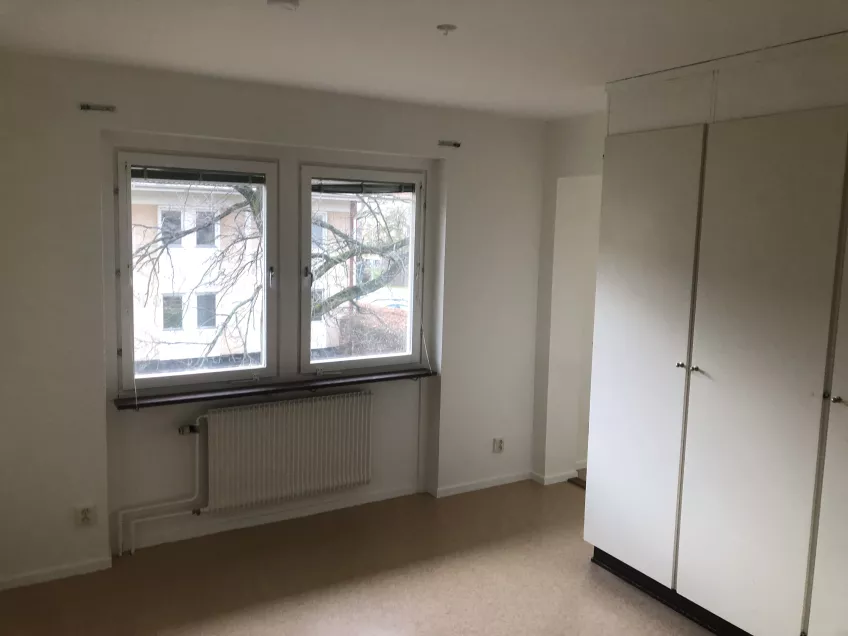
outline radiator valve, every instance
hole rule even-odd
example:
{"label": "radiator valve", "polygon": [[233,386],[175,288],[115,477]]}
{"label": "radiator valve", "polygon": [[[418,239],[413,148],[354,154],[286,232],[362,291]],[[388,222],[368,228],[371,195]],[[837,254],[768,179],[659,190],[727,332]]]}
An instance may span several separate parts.
{"label": "radiator valve", "polygon": [[185,425],[179,427],[178,432],[180,435],[199,434],[200,430],[199,426],[195,424]]}

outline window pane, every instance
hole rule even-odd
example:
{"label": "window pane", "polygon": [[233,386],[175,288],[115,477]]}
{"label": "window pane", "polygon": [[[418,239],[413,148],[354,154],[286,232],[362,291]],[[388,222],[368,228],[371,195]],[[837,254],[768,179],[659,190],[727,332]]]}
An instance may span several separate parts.
{"label": "window pane", "polygon": [[[265,366],[266,253],[265,248],[266,193],[264,184],[180,179],[178,173],[159,179],[148,176],[155,173],[149,168],[146,173],[131,178],[131,221],[132,225],[134,365],[136,378],[206,372],[215,370],[260,368]],[[197,320],[185,320],[186,303],[196,302]],[[189,237],[182,249],[172,249],[176,244],[172,242],[177,233]],[[198,291],[212,287],[215,294]],[[217,219],[209,230],[211,219]]]}
{"label": "window pane", "polygon": [[407,355],[411,353],[413,286],[413,253],[416,204],[415,185],[408,183],[382,183],[321,179],[312,179],[312,273],[310,343],[312,362],[340,361],[361,358]]}
{"label": "window pane", "polygon": [[212,293],[205,293],[197,295],[197,324],[199,328],[211,328],[216,326],[216,294]]}
{"label": "window pane", "polygon": [[183,324],[182,301],[182,296],[167,295],[163,297],[163,329],[182,329]]}
{"label": "window pane", "polygon": [[164,245],[177,246],[181,244],[182,240],[181,231],[182,233],[182,212],[179,210],[163,210],[161,214],[161,240]]}
{"label": "window pane", "polygon": [[214,247],[216,234],[214,217],[214,213],[210,210],[198,210],[196,213],[196,245],[206,247]]}

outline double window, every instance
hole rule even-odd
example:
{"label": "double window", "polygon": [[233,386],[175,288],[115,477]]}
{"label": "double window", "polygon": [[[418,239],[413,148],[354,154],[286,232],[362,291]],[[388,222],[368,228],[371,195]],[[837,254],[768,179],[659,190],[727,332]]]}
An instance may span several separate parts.
{"label": "double window", "polygon": [[[162,330],[184,330],[184,311],[182,294],[169,293],[162,296]],[[199,329],[216,327],[216,293],[198,293],[196,297],[196,326]]]}
{"label": "double window", "polygon": [[[301,174],[283,174],[282,183],[300,184],[300,192],[277,192],[278,163],[119,153],[119,176],[121,280],[122,388],[127,389],[320,373],[326,371],[355,373],[359,368],[418,364],[420,359],[421,274],[424,173],[378,171],[301,164],[288,169]],[[298,253],[289,237],[300,237]]]}

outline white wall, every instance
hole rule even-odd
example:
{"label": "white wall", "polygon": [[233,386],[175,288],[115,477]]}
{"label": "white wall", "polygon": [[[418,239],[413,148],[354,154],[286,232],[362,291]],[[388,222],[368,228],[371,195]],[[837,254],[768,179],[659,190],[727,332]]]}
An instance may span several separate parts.
{"label": "white wall", "polygon": [[[433,392],[438,380],[430,378],[419,383],[410,381],[362,387],[373,392],[372,429],[372,478],[370,484],[336,494],[302,499],[245,513],[187,516],[137,523],[134,546],[142,547],[364,502],[414,493],[423,489],[424,466],[429,460],[423,451],[429,444],[426,416],[420,415],[422,404],[428,407],[427,394]],[[131,412],[107,409],[109,485],[109,507],[112,512],[154,503],[190,498],[193,489],[194,439],[177,436],[177,427],[226,402],[218,402]],[[124,148],[203,156],[237,156],[277,163],[280,167],[280,215],[299,214],[296,163],[330,163],[431,171],[443,162],[371,153],[294,149],[288,146],[110,131],[102,137],[104,181],[109,182],[116,152]],[[278,297],[285,299],[296,295],[301,285],[297,236],[290,231],[291,223],[279,222],[280,260],[276,261]],[[283,301],[277,309],[284,350],[296,351],[298,306]],[[438,224],[442,216],[436,206],[424,237],[435,253],[425,255],[435,271],[440,265]],[[436,303],[429,301],[425,318],[428,339],[433,340],[441,320]],[[118,392],[116,356],[106,356],[107,396]],[[115,269],[113,253],[114,240],[104,240],[104,277],[109,279]],[[105,237],[114,237],[116,212],[104,205],[103,224]],[[114,321],[106,321],[106,352],[113,351],[119,346]],[[104,290],[106,315],[116,315],[118,298],[107,284]],[[287,377],[297,375],[297,362],[293,354],[281,362],[280,373]],[[130,549],[128,522],[151,515],[150,511],[126,515],[123,549]],[[203,507],[204,496],[198,502],[156,510],[158,514]],[[112,551],[117,554],[117,517],[112,514]],[[428,299],[439,298],[438,285],[428,279]],[[201,453],[201,493],[205,492],[204,457]],[[155,458],[156,470],[151,472],[151,458]],[[438,414],[425,414],[438,423]],[[438,463],[433,468],[438,478]],[[256,403],[256,399],[238,402]]]}
{"label": "white wall", "polygon": [[548,396],[548,439],[547,458],[552,465],[566,466],[568,461],[574,461],[575,468],[586,468],[596,276],[599,241],[601,198],[601,174],[559,178],[557,192],[556,229],[554,244]]}
{"label": "white wall", "polygon": [[[548,122],[545,132],[545,166],[536,341],[533,468],[536,479],[545,483],[560,481],[574,475],[586,455],[586,427],[577,405],[588,401],[588,382],[591,374],[585,362],[577,369],[572,359],[583,356],[587,348],[591,359],[591,328],[585,343],[586,321],[590,321],[594,306],[594,282],[595,262],[592,250],[582,242],[594,240],[600,205],[590,184],[599,187],[607,122],[605,112]],[[575,180],[574,191],[558,183],[563,177],[594,177],[587,181]]]}
{"label": "white wall", "polygon": [[[422,384],[411,380],[358,387],[372,391],[372,478],[370,484],[346,492],[309,498],[263,509],[259,512],[190,516],[137,524],[136,547],[143,547],[340,507],[414,493],[418,491],[419,393]],[[198,404],[120,412],[110,409],[108,431],[109,493],[110,509],[117,510],[137,505],[190,497],[192,492],[194,438],[189,436],[181,437],[175,432],[178,426],[190,422],[211,408],[235,404],[221,401]],[[114,527],[111,548],[117,549]],[[172,510],[187,510],[197,506],[181,506]],[[206,482],[201,470],[202,493]],[[285,398],[309,396],[305,395],[285,395]],[[256,403],[253,399],[241,403]]]}
{"label": "white wall", "polygon": [[[201,405],[116,413],[109,400],[115,354],[107,334],[114,327],[108,305],[109,236],[108,193],[102,191],[103,138],[106,131],[133,131],[268,144],[341,149],[446,159],[439,177],[445,188],[447,218],[433,224],[445,236],[443,269],[444,295],[433,303],[442,308],[441,341],[431,344],[443,372],[436,386],[424,386],[426,412],[438,420],[437,435],[418,436],[419,384],[403,382],[374,387],[382,432],[374,488],[384,493],[424,485],[417,471],[418,462],[437,464],[438,476],[428,475],[428,487],[442,494],[527,476],[531,470],[534,352],[543,152],[542,123],[457,110],[423,107],[309,91],[110,66],[0,53],[0,169],[4,219],[15,218],[6,227],[1,274],[4,304],[16,310],[0,312],[0,332],[6,336],[6,364],[0,379],[0,505],[9,513],[0,528],[0,587],[109,565],[108,509],[187,494],[190,474],[187,441],[172,430],[206,408]],[[147,543],[217,529],[210,526],[188,529],[180,525],[145,529]],[[73,525],[72,509],[79,504],[97,504],[101,523],[81,530]],[[79,101],[116,104],[116,114],[80,112]],[[423,462],[419,447],[436,437],[439,458]],[[491,437],[505,437],[504,455],[491,454]],[[438,139],[461,139],[461,150],[437,148]]]}

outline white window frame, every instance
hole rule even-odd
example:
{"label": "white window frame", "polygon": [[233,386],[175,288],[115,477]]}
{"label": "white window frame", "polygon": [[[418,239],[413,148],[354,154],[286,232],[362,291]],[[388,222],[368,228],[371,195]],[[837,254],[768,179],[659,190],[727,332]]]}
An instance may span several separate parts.
{"label": "white window frame", "polygon": [[[301,271],[303,275],[301,294],[300,370],[302,374],[319,374],[329,371],[348,371],[381,367],[416,366],[421,365],[421,321],[423,310],[423,282],[421,273],[423,260],[425,200],[426,192],[426,171],[382,170],[372,170],[353,167],[331,166],[303,164],[301,168],[300,200],[301,208]],[[410,275],[412,288],[411,299],[410,354],[388,354],[373,356],[365,356],[343,360],[311,361],[311,306],[312,302],[311,251],[304,246],[312,246],[312,195],[311,188],[313,179],[333,179],[398,183],[412,183],[416,185],[415,216],[410,244],[413,249]]]}
{"label": "white window frame", "polygon": [[[189,155],[168,155],[162,154],[118,151],[118,241],[120,310],[119,319],[120,349],[120,391],[124,396],[140,389],[204,384],[232,381],[236,382],[278,376],[278,295],[273,273],[278,264],[278,164],[270,161],[253,161],[215,158]],[[265,358],[265,366],[247,369],[217,369],[194,373],[180,373],[150,377],[135,378],[134,365],[134,338],[132,277],[131,171],[132,164],[162,167],[259,174],[264,174],[266,199],[265,238],[266,277],[264,314],[265,328],[263,347]]]}

